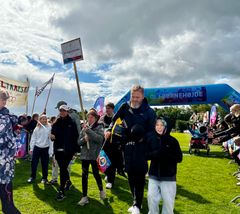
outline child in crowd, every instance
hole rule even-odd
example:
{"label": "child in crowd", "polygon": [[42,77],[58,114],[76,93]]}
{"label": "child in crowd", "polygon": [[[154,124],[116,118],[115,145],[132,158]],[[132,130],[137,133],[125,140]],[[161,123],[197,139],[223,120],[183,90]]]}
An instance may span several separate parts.
{"label": "child in crowd", "polygon": [[29,152],[31,156],[32,154],[31,171],[31,177],[27,180],[28,183],[32,183],[36,178],[37,167],[38,165],[39,159],[41,159],[42,171],[42,178],[41,183],[47,184],[45,183],[49,182],[47,180],[48,173],[49,155],[49,148],[51,145],[51,141],[49,137],[49,136],[51,132],[51,127],[48,123],[47,120],[47,116],[44,114],[40,116],[37,126],[34,130],[31,138],[30,145],[30,150]]}
{"label": "child in crowd", "polygon": [[148,150],[147,154],[147,158],[151,160],[150,168],[149,172],[148,195],[148,202],[149,214],[159,214],[159,203],[161,199],[163,200],[162,213],[173,214],[174,206],[176,191],[176,183],[177,163],[180,163],[182,160],[182,153],[178,142],[175,138],[170,135],[170,132],[172,127],[170,121],[166,117],[157,119],[154,132],[148,136],[147,140]]}
{"label": "child in crowd", "polygon": [[96,111],[97,110],[92,109],[88,112],[87,117],[87,124],[83,124],[83,128],[80,135],[81,136],[80,143],[82,147],[81,151],[80,158],[82,161],[82,190],[83,196],[79,202],[78,201],[78,205],[83,206],[89,202],[87,195],[88,187],[88,179],[89,165],[91,165],[93,174],[98,186],[98,188],[100,192],[100,199],[105,199],[106,195],[105,190],[104,192],[101,178],[96,160],[101,149],[104,138],[104,128],[102,123],[98,123],[99,117],[99,116]]}

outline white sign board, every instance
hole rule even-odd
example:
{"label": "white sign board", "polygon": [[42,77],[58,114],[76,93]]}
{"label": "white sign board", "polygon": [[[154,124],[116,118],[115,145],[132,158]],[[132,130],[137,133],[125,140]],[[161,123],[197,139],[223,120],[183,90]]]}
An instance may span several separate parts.
{"label": "white sign board", "polygon": [[81,43],[80,38],[78,38],[64,43],[62,44],[61,45],[62,52],[64,64],[65,64],[81,60],[83,60],[83,56]]}

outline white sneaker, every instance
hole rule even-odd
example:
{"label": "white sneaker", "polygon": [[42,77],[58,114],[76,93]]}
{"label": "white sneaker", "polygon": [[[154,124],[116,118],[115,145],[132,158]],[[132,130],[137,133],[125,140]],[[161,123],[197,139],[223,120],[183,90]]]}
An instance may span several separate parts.
{"label": "white sneaker", "polygon": [[82,199],[76,204],[82,206],[83,206],[89,203],[88,197],[86,196],[84,197],[80,198]]}
{"label": "white sneaker", "polygon": [[112,187],[112,183],[107,183],[106,186],[107,189],[111,189]]}
{"label": "white sneaker", "polygon": [[134,206],[132,212],[132,214],[140,214],[140,211],[138,207],[136,206]]}
{"label": "white sneaker", "polygon": [[128,210],[129,213],[132,213],[134,206],[131,206]]}
{"label": "white sneaker", "polygon": [[106,193],[103,189],[101,192],[100,190],[100,199],[103,200],[106,198]]}

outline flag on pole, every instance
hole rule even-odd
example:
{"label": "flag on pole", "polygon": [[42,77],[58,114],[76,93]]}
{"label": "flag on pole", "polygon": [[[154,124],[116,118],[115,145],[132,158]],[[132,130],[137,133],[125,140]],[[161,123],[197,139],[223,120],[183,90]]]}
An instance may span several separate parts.
{"label": "flag on pole", "polygon": [[38,97],[43,91],[47,86],[48,85],[52,83],[54,79],[55,73],[54,73],[52,77],[40,87],[41,88],[36,87],[36,91],[35,96]]}
{"label": "flag on pole", "polygon": [[110,160],[104,151],[104,150],[101,149],[99,154],[97,158],[97,162],[99,170],[103,173],[104,173],[111,164],[111,161]]}
{"label": "flag on pole", "polygon": [[93,109],[97,109],[96,110],[100,117],[101,116],[104,114],[104,103],[105,97],[98,97],[93,107],[95,108]]}
{"label": "flag on pole", "polygon": [[214,104],[211,108],[210,115],[210,125],[211,127],[215,125],[217,121],[217,109],[215,105]]}

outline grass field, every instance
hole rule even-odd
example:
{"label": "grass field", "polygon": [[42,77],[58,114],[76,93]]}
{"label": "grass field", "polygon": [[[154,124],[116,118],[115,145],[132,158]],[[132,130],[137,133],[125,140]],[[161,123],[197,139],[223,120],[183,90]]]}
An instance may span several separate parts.
{"label": "grass field", "polygon": [[[240,213],[240,208],[233,203],[229,203],[231,199],[240,194],[240,187],[236,187],[236,179],[231,175],[238,167],[234,164],[227,164],[231,160],[226,158],[221,150],[220,146],[211,146],[210,156],[206,157],[206,151],[203,149],[199,155],[188,155],[188,144],[190,137],[188,134],[173,134],[179,141],[184,155],[182,163],[178,165],[177,186],[177,194],[175,206],[175,213],[219,214],[234,214]],[[132,200],[127,181],[125,178],[117,176],[114,188],[111,190],[107,190],[107,199],[103,202],[99,200],[99,193],[94,179],[92,174],[89,175],[89,193],[90,203],[84,207],[80,207],[76,205],[81,196],[81,166],[78,160],[72,165],[72,170],[71,179],[74,185],[70,191],[66,193],[67,198],[61,202],[57,202],[55,199],[57,188],[56,186],[44,185],[40,183],[41,176],[39,172],[36,184],[27,184],[27,180],[30,174],[30,162],[23,160],[18,160],[16,166],[16,173],[14,181],[14,194],[15,204],[23,214],[33,214],[62,213],[75,214],[79,213],[94,214],[105,213],[103,214],[114,213],[118,214],[127,213],[128,206],[131,206]],[[147,184],[145,190],[145,194],[142,213],[148,213],[146,196],[147,190]],[[51,175],[50,169],[48,174]]]}

